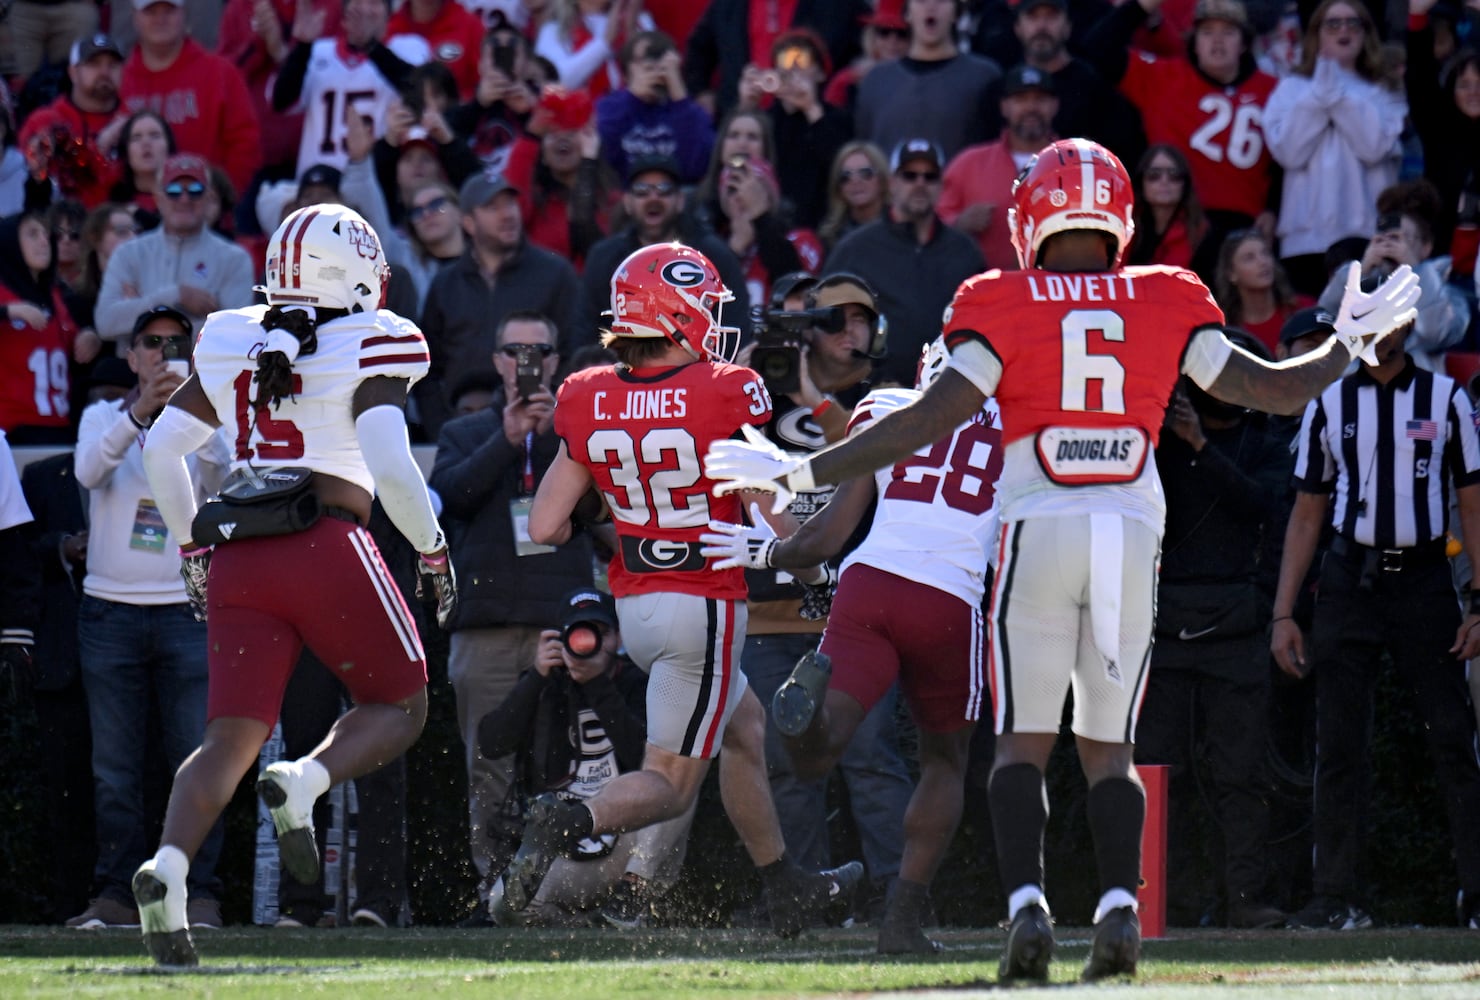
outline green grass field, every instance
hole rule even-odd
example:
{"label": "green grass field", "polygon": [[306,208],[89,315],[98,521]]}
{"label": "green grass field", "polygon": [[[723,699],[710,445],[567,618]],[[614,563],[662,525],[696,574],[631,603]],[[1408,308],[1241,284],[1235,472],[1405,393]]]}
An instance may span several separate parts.
{"label": "green grass field", "polygon": [[[152,969],[135,931],[82,932],[56,928],[0,928],[0,997],[78,997],[154,995],[235,998],[417,996],[582,1000],[660,996],[663,1000],[888,996],[963,998],[996,990],[996,962],[1003,935],[999,930],[947,930],[941,935],[950,952],[935,959],[882,961],[872,954],[873,934],[863,930],[820,931],[786,943],[760,931],[463,931],[442,929],[285,931],[236,928],[196,935],[203,962],[197,971],[177,973]],[[1074,987],[1089,945],[1086,929],[1059,928],[1053,996],[1199,997],[1235,993],[1252,997],[1480,998],[1480,934],[1455,930],[1391,930],[1347,933],[1185,932],[1146,944],[1137,981]]]}

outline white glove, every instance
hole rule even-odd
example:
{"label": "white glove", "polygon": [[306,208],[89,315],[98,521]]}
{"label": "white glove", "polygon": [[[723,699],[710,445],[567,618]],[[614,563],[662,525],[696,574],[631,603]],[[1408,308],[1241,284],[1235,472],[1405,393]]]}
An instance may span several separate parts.
{"label": "white glove", "polygon": [[1370,293],[1361,292],[1361,265],[1354,261],[1349,265],[1345,291],[1335,324],[1336,335],[1354,359],[1360,357],[1365,364],[1378,365],[1377,344],[1383,337],[1416,319],[1416,308],[1420,295],[1418,275],[1406,264],[1399,267],[1380,285]]}
{"label": "white glove", "polygon": [[702,544],[701,556],[721,559],[712,568],[719,571],[733,568],[764,569],[772,568],[770,557],[779,540],[771,526],[762,518],[757,504],[751,504],[751,511],[755,525],[736,524],[722,521],[709,521],[711,531],[700,536]]}
{"label": "white glove", "polygon": [[807,457],[786,452],[777,447],[749,424],[741,426],[745,441],[729,439],[712,442],[704,459],[705,475],[716,483],[715,495],[749,490],[776,494],[771,511],[778,514],[787,508],[793,497],[789,477],[807,464]]}

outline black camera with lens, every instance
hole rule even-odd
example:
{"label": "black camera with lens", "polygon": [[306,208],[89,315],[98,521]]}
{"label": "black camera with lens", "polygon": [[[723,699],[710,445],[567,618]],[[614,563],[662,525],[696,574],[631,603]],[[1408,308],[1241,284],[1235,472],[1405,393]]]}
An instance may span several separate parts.
{"label": "black camera with lens", "polygon": [[842,331],[847,320],[841,307],[830,307],[785,311],[759,311],[753,326],[755,345],[750,356],[750,367],[761,375],[768,392],[773,395],[794,393],[800,390],[800,366],[801,348],[813,328],[829,332]]}
{"label": "black camera with lens", "polygon": [[540,390],[543,378],[543,359],[544,355],[539,344],[512,344],[515,363],[516,391],[521,399],[528,401]]}
{"label": "black camera with lens", "polygon": [[576,621],[568,624],[562,629],[561,640],[566,651],[576,659],[589,659],[595,656],[601,651],[603,638],[601,627],[598,622],[584,621]]}

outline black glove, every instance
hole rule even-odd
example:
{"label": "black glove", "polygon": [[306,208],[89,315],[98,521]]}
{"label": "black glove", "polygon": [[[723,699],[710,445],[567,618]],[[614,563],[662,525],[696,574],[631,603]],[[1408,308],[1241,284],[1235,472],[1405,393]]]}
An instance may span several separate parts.
{"label": "black glove", "polygon": [[799,614],[804,620],[811,621],[825,620],[829,615],[838,580],[837,569],[829,565],[824,567],[826,571],[824,579],[815,584],[803,584],[803,597]]}
{"label": "black glove", "polygon": [[207,587],[212,549],[205,547],[199,547],[188,550],[180,549],[181,565],[180,572],[185,584],[187,597],[196,620],[202,622],[207,621]]}
{"label": "black glove", "polygon": [[436,597],[436,619],[439,626],[446,628],[457,607],[457,586],[454,568],[444,547],[440,556],[420,555],[418,559],[416,593],[417,599],[425,601]]}

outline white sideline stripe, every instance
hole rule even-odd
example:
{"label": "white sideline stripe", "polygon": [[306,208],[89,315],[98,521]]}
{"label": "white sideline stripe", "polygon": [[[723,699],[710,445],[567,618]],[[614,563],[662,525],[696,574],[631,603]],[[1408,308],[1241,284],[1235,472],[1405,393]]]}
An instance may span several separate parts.
{"label": "white sideline stripe", "polygon": [[397,634],[407,658],[413,662],[421,659],[420,644],[413,625],[406,618],[400,602],[395,600],[388,592],[389,582],[380,570],[379,561],[373,558],[366,544],[364,529],[357,527],[348,535],[352,546],[361,561],[383,607]]}

